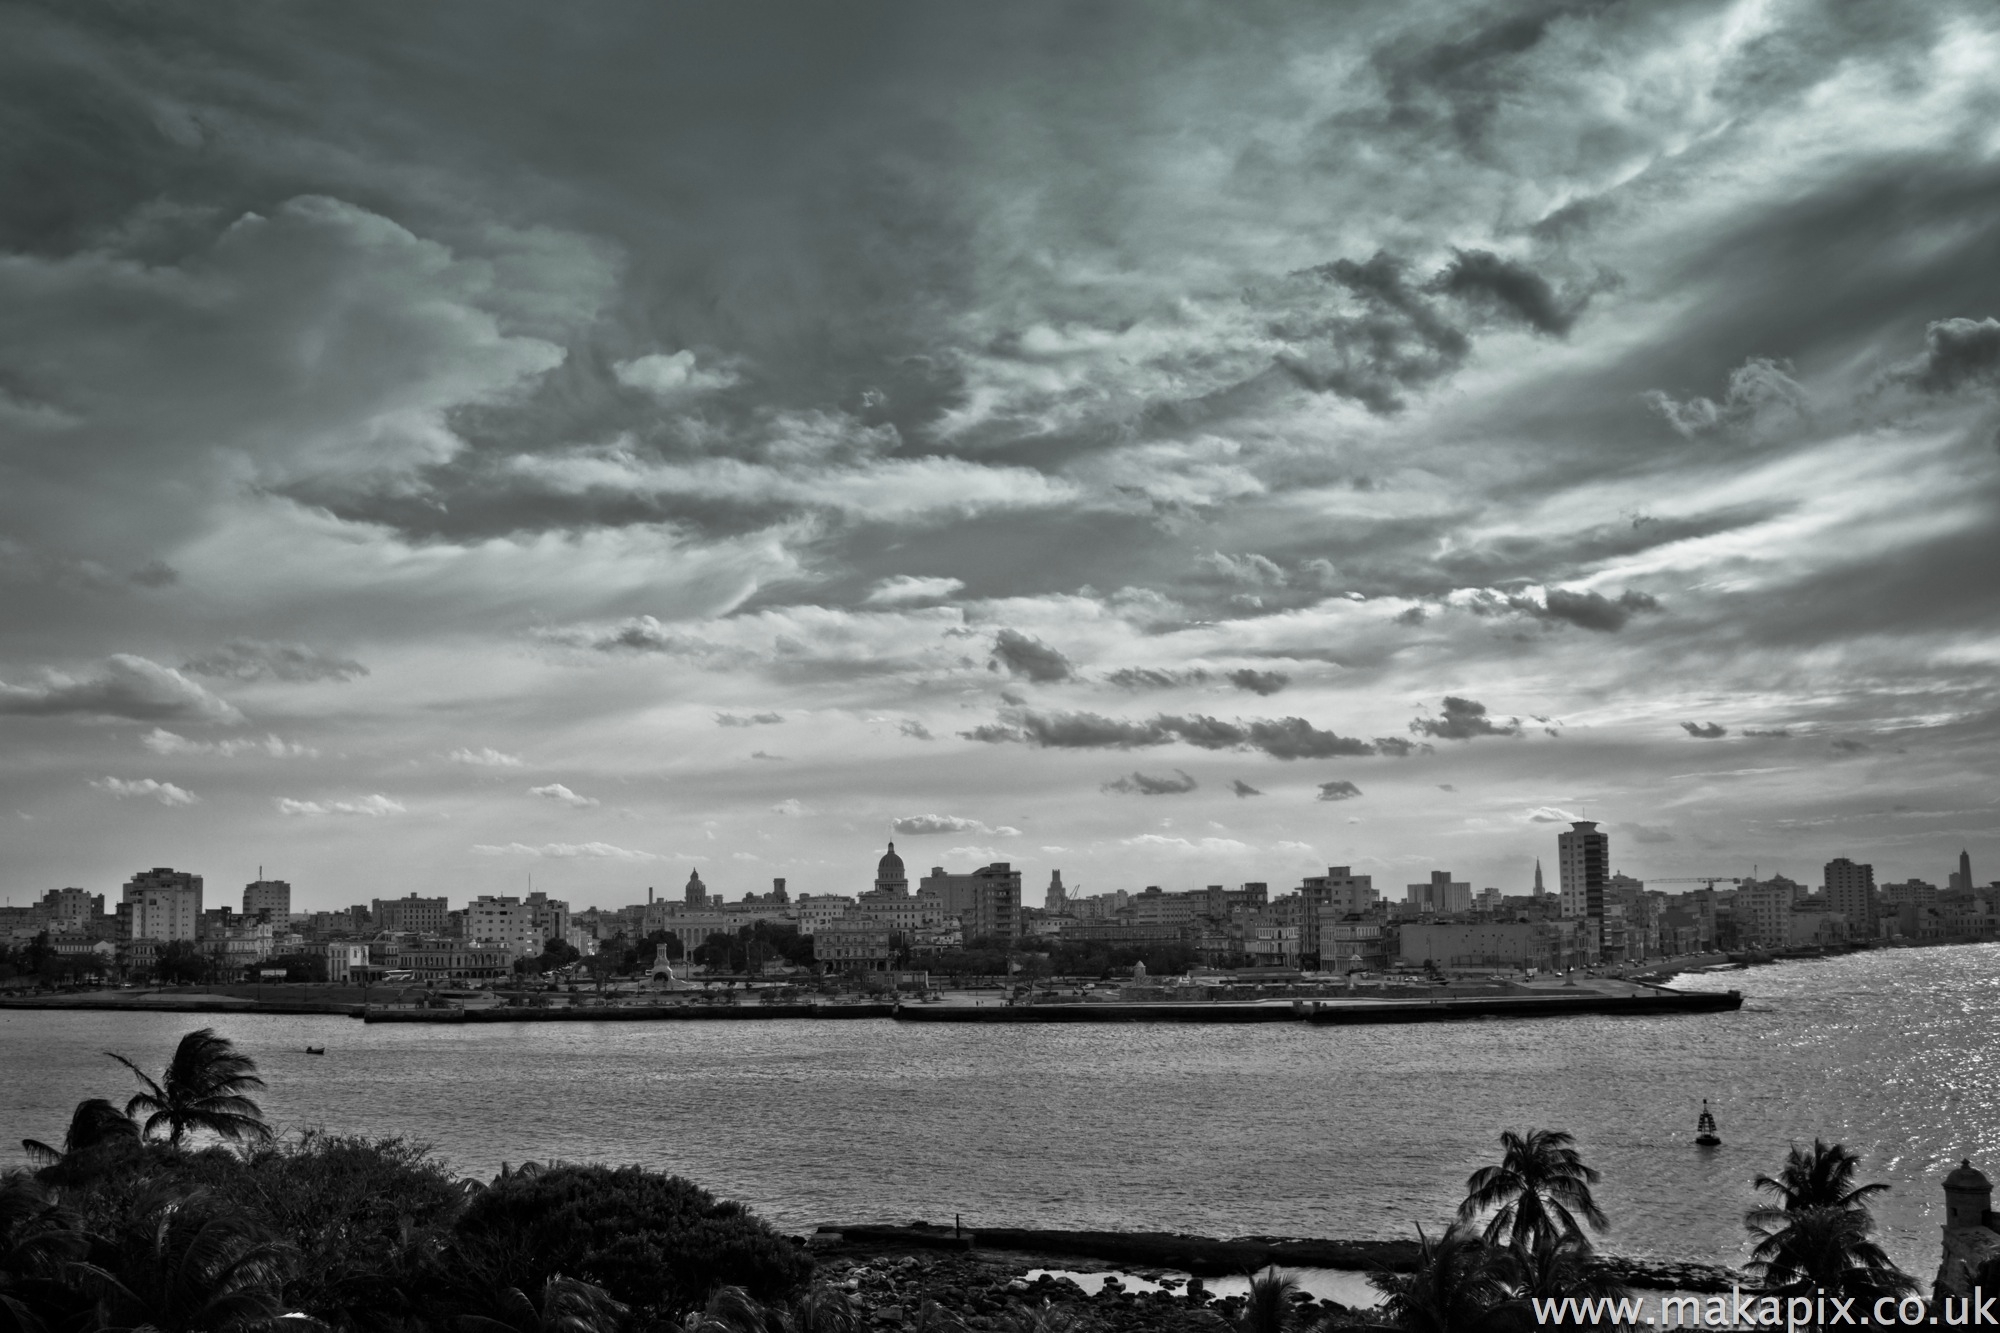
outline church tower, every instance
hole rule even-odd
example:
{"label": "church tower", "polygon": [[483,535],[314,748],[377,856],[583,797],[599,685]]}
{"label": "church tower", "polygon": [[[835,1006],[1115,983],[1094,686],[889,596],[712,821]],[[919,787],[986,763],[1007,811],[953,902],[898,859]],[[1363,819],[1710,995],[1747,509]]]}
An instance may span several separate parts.
{"label": "church tower", "polygon": [[1542,863],[1538,857],[1536,863],[1533,890],[1533,896],[1537,898],[1546,896],[1546,890],[1544,882]]}

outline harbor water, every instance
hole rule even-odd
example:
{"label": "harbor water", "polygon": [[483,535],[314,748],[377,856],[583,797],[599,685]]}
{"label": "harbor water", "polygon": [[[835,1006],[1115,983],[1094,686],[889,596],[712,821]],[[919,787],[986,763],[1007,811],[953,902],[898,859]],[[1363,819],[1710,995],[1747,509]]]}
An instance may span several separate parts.
{"label": "harbor water", "polygon": [[[1368,1239],[1406,1237],[1447,1223],[1471,1170],[1495,1158],[1502,1128],[1565,1128],[1603,1176],[1597,1195],[1614,1222],[1603,1248],[1636,1257],[1739,1264],[1748,1250],[1741,1220],[1756,1173],[1777,1171],[1789,1145],[1839,1139],[1863,1155],[1863,1178],[1891,1183],[1876,1210],[1890,1255],[1927,1279],[1936,1262],[1942,1174],[1964,1156],[2000,1171],[2000,944],[1869,953],[1686,978],[1683,987],[1744,990],[1740,1012],[1641,1018],[1581,1017],[1377,1027],[1115,1025],[929,1026],[888,1021],[628,1024],[365,1025],[349,1018],[0,1010],[0,1123],[6,1160],[20,1162],[19,1138],[59,1139],[71,1107],[85,1096],[127,1097],[134,1080],[103,1051],[162,1067],[181,1033],[211,1023],[258,1059],[270,1088],[261,1101],[278,1127],[420,1139],[460,1171],[484,1176],[523,1159],[633,1162],[686,1175],[797,1232],[823,1223],[963,1219],[965,1224]],[[1700,1150],[1692,1142],[1703,1097],[1719,1117],[1722,1147]]]}

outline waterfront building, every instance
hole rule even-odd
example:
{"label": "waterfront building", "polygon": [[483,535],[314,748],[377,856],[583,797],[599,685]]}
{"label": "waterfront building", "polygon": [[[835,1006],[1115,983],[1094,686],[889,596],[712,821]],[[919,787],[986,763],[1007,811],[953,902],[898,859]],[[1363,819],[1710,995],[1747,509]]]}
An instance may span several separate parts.
{"label": "waterfront building", "polygon": [[514,958],[520,956],[509,948],[439,941],[401,950],[393,964],[396,968],[409,970],[418,982],[445,982],[501,979],[512,975]]}
{"label": "waterfront building", "polygon": [[291,912],[291,887],[287,881],[259,879],[246,885],[243,892],[242,912],[245,917],[254,917],[263,914],[267,920],[277,923],[287,922]]}
{"label": "waterfront building", "polygon": [[1320,967],[1335,971],[1336,962],[1324,946],[1323,934],[1325,925],[1352,914],[1369,912],[1380,900],[1380,894],[1373,888],[1371,875],[1355,875],[1349,866],[1331,866],[1325,875],[1304,877],[1298,892],[1303,904],[1301,924],[1301,953],[1305,958],[1320,958]]}
{"label": "waterfront building", "polygon": [[1391,947],[1398,932],[1382,918],[1352,915],[1344,919],[1323,924],[1321,928],[1321,970],[1344,973],[1355,971],[1382,971],[1387,969]]}
{"label": "waterfront building", "polygon": [[101,894],[93,895],[81,888],[68,887],[47,891],[34,909],[39,913],[41,922],[52,934],[84,933],[101,923],[105,916],[105,897]]}
{"label": "waterfront building", "polygon": [[1398,932],[1398,952],[1402,962],[1420,966],[1428,962],[1440,967],[1530,967],[1551,971],[1565,971],[1577,962],[1577,941],[1585,923],[1577,918],[1539,922],[1405,922]]}
{"label": "waterfront building", "polygon": [[1219,920],[1225,918],[1227,909],[1223,905],[1226,893],[1222,886],[1211,886],[1207,890],[1167,893],[1160,886],[1154,885],[1131,897],[1128,904],[1129,917],[1135,924],[1181,926],[1191,925],[1202,919]]}
{"label": "waterfront building", "polygon": [[1448,871],[1432,871],[1428,883],[1406,885],[1406,902],[1414,906],[1420,914],[1450,915],[1470,912],[1472,905],[1472,890],[1469,882],[1452,880]]}
{"label": "waterfront building", "polygon": [[1842,856],[1825,864],[1823,881],[1825,898],[1829,910],[1843,914],[1855,934],[1860,938],[1873,939],[1877,934],[1877,913],[1873,865],[1857,864]]}
{"label": "waterfront building", "polygon": [[550,899],[544,891],[530,892],[523,903],[540,943],[545,944],[554,941],[568,941],[571,927],[571,915],[567,901]]}
{"label": "waterfront building", "polygon": [[813,935],[813,958],[828,970],[847,972],[887,972],[892,958],[892,932],[886,924],[867,918],[850,916],[822,924]]}
{"label": "waterfront building", "polygon": [[824,923],[844,917],[857,904],[854,898],[832,894],[801,894],[793,906],[799,933],[804,936],[812,936]]}
{"label": "waterfront building", "polygon": [[357,973],[366,969],[369,962],[369,950],[367,944],[353,941],[322,943],[316,950],[324,961],[326,980],[330,982],[343,983],[358,979]]}
{"label": "waterfront building", "polygon": [[1968,850],[1961,849],[1957,870],[1949,874],[1948,888],[1969,891],[1975,887],[1972,877]]}
{"label": "waterfront building", "polygon": [[1743,943],[1770,948],[1785,947],[1790,933],[1789,918],[1792,907],[1801,897],[1801,886],[1780,875],[1768,881],[1744,881],[1736,895],[1736,924]]}
{"label": "waterfront building", "polygon": [[399,899],[373,899],[369,924],[374,931],[425,935],[441,935],[447,930],[448,901],[444,896],[424,897],[413,892]]}
{"label": "waterfront building", "polygon": [[198,937],[203,891],[203,877],[165,867],[157,867],[134,875],[123,887],[123,898],[119,906],[120,937],[127,941],[193,941]]}
{"label": "waterfront building", "polygon": [[466,940],[476,945],[506,950],[511,958],[532,956],[541,953],[544,940],[534,907],[513,896],[480,895],[467,906]]}

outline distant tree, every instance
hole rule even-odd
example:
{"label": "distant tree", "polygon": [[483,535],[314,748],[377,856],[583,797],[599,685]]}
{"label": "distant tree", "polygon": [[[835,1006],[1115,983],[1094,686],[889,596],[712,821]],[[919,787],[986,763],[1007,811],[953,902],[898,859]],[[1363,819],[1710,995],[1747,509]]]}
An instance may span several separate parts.
{"label": "distant tree", "polygon": [[147,1138],[164,1127],[171,1147],[178,1151],[191,1133],[209,1132],[231,1141],[262,1142],[271,1136],[257,1103],[244,1094],[267,1086],[256,1075],[256,1063],[209,1027],[184,1035],[158,1084],[132,1061],[122,1055],[106,1052],[133,1072],[146,1088],[127,1102],[127,1116],[146,1115],[142,1132]]}
{"label": "distant tree", "polygon": [[152,974],[154,980],[169,984],[194,984],[202,982],[210,975],[212,964],[192,940],[167,941],[157,955]]}
{"label": "distant tree", "polygon": [[812,1270],[811,1256],[735,1203],[721,1201],[686,1180],[628,1167],[560,1165],[505,1174],[472,1198],[454,1230],[456,1250],[509,1275],[508,1284],[533,1291],[560,1273],[593,1282],[644,1319],[679,1316],[699,1307],[718,1286],[736,1285],[760,1301],[785,1298],[802,1288]]}
{"label": "distant tree", "polygon": [[1495,1210],[1484,1231],[1488,1242],[1521,1243],[1531,1248],[1542,1236],[1584,1235],[1578,1218],[1600,1232],[1608,1228],[1608,1220],[1595,1203],[1589,1188],[1600,1175],[1582,1162],[1571,1135],[1564,1131],[1532,1130],[1522,1135],[1509,1130],[1501,1134],[1502,1162],[1478,1169],[1467,1180],[1467,1196],[1458,1211],[1458,1222],[1470,1223],[1488,1208]]}

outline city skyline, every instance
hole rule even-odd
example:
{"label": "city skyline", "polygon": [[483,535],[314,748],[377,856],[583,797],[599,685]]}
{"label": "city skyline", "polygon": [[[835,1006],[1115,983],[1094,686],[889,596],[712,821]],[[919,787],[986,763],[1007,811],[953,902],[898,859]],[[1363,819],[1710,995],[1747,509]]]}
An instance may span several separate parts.
{"label": "city skyline", "polygon": [[100,14],[23,4],[0,15],[0,169],[27,186],[0,196],[0,887],[17,906],[67,884],[105,893],[144,866],[295,884],[302,905],[542,889],[580,905],[615,905],[700,873],[723,892],[846,892],[891,838],[913,868],[1005,862],[1083,891],[1304,877],[1344,863],[1396,885],[1435,869],[1518,892],[1573,819],[1600,822],[1616,869],[1643,878],[1786,873],[1803,882],[1843,855],[1889,882],[1999,862],[2000,274],[1992,262],[2000,17],[1970,4],[1816,12],[1706,2],[1604,10],[1263,4],[1250,11],[655,6],[588,0],[551,20],[520,4]]}

